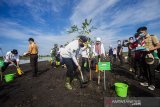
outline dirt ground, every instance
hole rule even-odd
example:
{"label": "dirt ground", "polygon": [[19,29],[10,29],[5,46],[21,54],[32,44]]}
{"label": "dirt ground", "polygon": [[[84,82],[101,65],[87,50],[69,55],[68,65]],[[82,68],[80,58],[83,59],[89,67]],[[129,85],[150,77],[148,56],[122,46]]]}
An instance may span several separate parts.
{"label": "dirt ground", "polygon": [[[106,71],[106,81],[107,89],[108,90],[104,91],[103,86],[103,79],[102,80],[100,85],[98,87],[97,82],[96,76],[97,77],[94,71],[91,73],[94,73],[94,76],[93,80],[88,83],[85,88],[81,88],[79,83],[77,79],[77,81],[73,81],[73,90],[71,91],[66,90],[64,86],[66,69],[60,67],[55,69],[50,66],[48,62],[39,62],[39,70],[38,77],[32,77],[32,73],[29,64],[27,64],[21,65],[22,70],[26,73],[22,76],[20,77],[15,77],[14,81],[10,83],[0,82],[0,107],[103,107],[104,105],[104,97],[117,97],[117,96],[114,89],[114,83],[117,82],[123,82],[128,84],[129,86],[128,93],[128,97],[159,97],[160,95],[160,74],[156,73],[156,89],[155,91],[151,91],[146,88],[147,87],[142,87],[140,86],[138,81],[134,79],[134,74],[128,71],[128,67],[126,64],[123,66],[117,66],[113,67],[112,71]],[[17,70],[13,67],[11,67],[7,69],[6,73],[14,72]],[[102,72],[102,77],[103,77],[103,73]]]}

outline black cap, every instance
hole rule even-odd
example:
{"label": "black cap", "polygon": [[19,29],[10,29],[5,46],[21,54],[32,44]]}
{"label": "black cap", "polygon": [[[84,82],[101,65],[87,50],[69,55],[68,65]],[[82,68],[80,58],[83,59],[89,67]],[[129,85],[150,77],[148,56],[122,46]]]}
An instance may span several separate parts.
{"label": "black cap", "polygon": [[84,43],[87,42],[88,38],[86,36],[80,35],[79,37],[80,41]]}
{"label": "black cap", "polygon": [[28,41],[30,41],[34,42],[34,39],[33,38],[29,38]]}
{"label": "black cap", "polygon": [[13,54],[18,54],[18,51],[15,49],[14,49],[10,52]]}
{"label": "black cap", "polygon": [[129,40],[132,40],[133,38],[134,37],[129,37]]}
{"label": "black cap", "polygon": [[138,27],[137,32],[143,31],[146,31],[147,29],[148,28],[144,26],[139,28]]}

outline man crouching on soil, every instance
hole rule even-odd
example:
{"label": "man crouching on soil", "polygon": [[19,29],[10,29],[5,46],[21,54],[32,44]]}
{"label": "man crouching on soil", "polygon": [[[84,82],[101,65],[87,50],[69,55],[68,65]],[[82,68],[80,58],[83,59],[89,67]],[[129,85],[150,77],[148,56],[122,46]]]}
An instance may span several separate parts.
{"label": "man crouching on soil", "polygon": [[84,47],[84,45],[87,41],[87,37],[83,36],[79,36],[79,38],[78,39],[71,42],[67,45],[61,53],[61,54],[63,58],[63,60],[67,68],[66,79],[65,86],[68,90],[72,90],[72,88],[71,83],[75,75],[75,74],[77,67],[80,71],[81,69],[80,65],[79,65],[77,60],[76,58],[79,53],[80,48]]}

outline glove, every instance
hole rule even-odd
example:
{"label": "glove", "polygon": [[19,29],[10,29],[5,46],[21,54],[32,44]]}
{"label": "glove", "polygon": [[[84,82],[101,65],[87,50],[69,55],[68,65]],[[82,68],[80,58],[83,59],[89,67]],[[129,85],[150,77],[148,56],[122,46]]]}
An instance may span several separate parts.
{"label": "glove", "polygon": [[24,56],[28,55],[27,54],[26,51],[23,55]]}

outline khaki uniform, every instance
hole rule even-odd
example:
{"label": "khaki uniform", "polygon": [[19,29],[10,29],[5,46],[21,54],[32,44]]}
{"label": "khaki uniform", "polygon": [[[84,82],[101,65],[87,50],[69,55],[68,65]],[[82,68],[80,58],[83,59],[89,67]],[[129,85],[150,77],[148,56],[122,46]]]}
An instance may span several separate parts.
{"label": "khaki uniform", "polygon": [[[142,60],[143,58],[143,65],[142,65],[144,70],[144,74],[147,79],[147,81],[149,84],[150,85],[155,85],[155,68],[156,68],[158,64],[158,60],[156,59],[155,59],[153,64],[150,65],[146,63],[145,58],[145,57],[147,54],[148,53],[144,53],[143,56]],[[145,46],[143,47],[150,49],[148,48],[155,47],[156,44],[160,42],[159,41],[157,37],[152,35],[147,34],[146,37],[145,42]]]}
{"label": "khaki uniform", "polygon": [[158,36],[154,36],[147,34],[145,41],[145,46],[143,47],[150,49],[148,48],[154,47],[158,42],[159,44],[159,41],[157,37]]}

